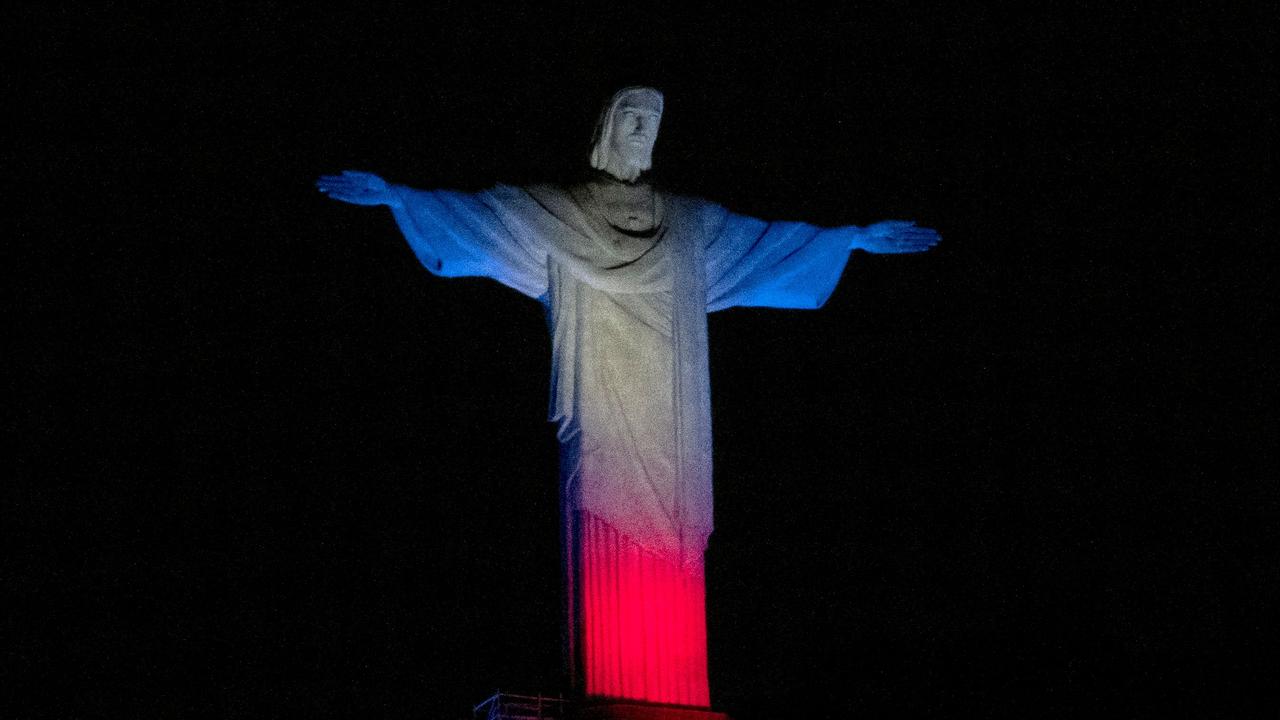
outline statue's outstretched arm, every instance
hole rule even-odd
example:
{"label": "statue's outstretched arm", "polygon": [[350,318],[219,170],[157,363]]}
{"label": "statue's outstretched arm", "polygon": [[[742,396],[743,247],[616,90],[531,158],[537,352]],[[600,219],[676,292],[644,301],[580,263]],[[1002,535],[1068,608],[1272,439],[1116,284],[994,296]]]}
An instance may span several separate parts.
{"label": "statue's outstretched arm", "polygon": [[927,251],[941,240],[940,235],[934,229],[915,226],[915,222],[890,220],[876,223],[860,229],[854,236],[850,244],[850,249],[861,249],[870,253],[881,254],[912,253]]}
{"label": "statue's outstretched arm", "polygon": [[376,174],[360,171],[346,170],[338,175],[323,175],[316,182],[317,189],[331,198],[340,201],[363,206],[374,206],[385,205],[394,207],[400,203],[399,196],[392,190],[393,186]]}
{"label": "statue's outstretched arm", "polygon": [[[490,277],[534,299],[542,299],[548,288],[547,239],[537,233],[532,222],[521,220],[522,214],[545,212],[519,189],[502,186],[476,193],[447,190],[419,190],[389,183],[372,173],[348,170],[336,175],[321,176],[315,183],[317,189],[335,200],[363,206],[388,206],[400,230],[418,258],[429,272],[442,277]],[[525,232],[513,233],[500,217],[501,212],[509,221],[523,222],[528,226]],[[527,201],[522,205],[511,201],[512,195],[520,195]]]}

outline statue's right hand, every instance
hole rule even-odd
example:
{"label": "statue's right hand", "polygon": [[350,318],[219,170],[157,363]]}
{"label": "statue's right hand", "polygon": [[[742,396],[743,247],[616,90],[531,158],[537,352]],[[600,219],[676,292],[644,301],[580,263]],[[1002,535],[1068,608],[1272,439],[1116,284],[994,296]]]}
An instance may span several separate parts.
{"label": "statue's right hand", "polygon": [[317,189],[333,199],[349,203],[366,206],[389,205],[393,204],[395,197],[390,184],[374,173],[347,170],[338,175],[323,175],[316,182]]}

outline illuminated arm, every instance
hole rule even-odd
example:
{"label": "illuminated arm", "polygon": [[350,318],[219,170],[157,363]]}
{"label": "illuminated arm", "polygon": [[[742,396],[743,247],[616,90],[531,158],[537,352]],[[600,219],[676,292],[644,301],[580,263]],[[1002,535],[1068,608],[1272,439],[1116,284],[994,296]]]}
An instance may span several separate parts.
{"label": "illuminated arm", "polygon": [[826,228],[798,222],[766,221],[730,212],[709,204],[712,216],[707,225],[714,228],[705,247],[709,312],[736,306],[770,307],[784,309],[815,309],[822,306],[837,285],[851,250],[858,249],[873,253],[903,253],[924,251],[939,241],[936,231],[902,221],[885,221],[865,227],[853,226]]}
{"label": "illuminated arm", "polygon": [[503,197],[519,190],[508,188],[472,193],[443,190],[424,191],[389,183],[373,173],[346,170],[340,174],[323,176],[316,181],[316,188],[333,199],[362,206],[389,206],[399,228],[423,266],[433,274],[444,277],[489,277],[534,299],[542,298],[547,288],[546,239],[531,231],[513,235],[499,215],[513,212],[503,201]]}

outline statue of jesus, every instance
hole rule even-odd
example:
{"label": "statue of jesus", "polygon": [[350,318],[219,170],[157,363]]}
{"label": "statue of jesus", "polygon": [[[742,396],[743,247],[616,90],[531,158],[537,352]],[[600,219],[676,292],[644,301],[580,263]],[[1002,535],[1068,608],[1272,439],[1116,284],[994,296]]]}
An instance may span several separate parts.
{"label": "statue of jesus", "polygon": [[590,159],[594,174],[574,186],[497,186],[483,192],[425,191],[394,185],[371,173],[350,171],[319,178],[317,188],[331,198],[358,205],[386,205],[426,270],[443,277],[489,276],[544,305],[552,339],[551,417],[559,438],[571,674],[577,692],[588,697],[708,708],[703,556],[712,527],[711,427],[706,313],[737,306],[819,309],[831,294],[853,248],[876,253],[924,252],[940,240],[937,232],[900,220],[828,229],[798,222],[771,222],[736,214],[708,200],[666,193],[645,180],[663,113],[663,94],[650,87],[628,87],[616,93],[600,115]]}

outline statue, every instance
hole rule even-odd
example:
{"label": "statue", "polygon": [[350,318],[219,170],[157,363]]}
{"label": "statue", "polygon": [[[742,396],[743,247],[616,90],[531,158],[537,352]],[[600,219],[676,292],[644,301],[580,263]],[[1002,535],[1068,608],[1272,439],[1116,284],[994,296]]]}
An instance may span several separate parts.
{"label": "statue", "polygon": [[601,114],[590,159],[595,174],[575,186],[498,186],[483,192],[424,191],[390,184],[374,174],[350,171],[320,178],[316,187],[333,199],[360,205],[386,205],[423,266],[442,277],[488,276],[544,304],[553,341],[550,420],[556,423],[561,450],[561,478],[571,673],[576,690],[587,697],[708,707],[703,555],[712,526],[711,436],[706,313],[736,306],[817,309],[831,295],[853,248],[875,253],[920,253],[940,241],[937,232],[898,220],[861,227],[822,228],[798,222],[769,222],[736,214],[710,201],[666,193],[645,181],[663,112],[663,95],[653,88],[631,87],[619,91]]}

